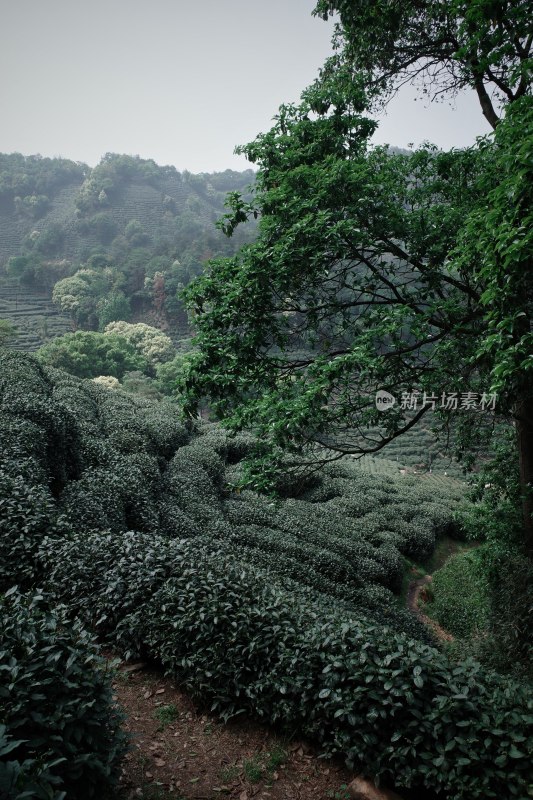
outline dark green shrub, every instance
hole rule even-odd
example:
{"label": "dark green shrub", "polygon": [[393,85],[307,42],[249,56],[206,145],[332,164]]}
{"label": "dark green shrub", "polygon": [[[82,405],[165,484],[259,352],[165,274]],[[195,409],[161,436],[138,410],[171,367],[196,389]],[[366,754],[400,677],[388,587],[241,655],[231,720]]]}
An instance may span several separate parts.
{"label": "dark green shrub", "polygon": [[127,458],[119,454],[109,459],[107,468],[87,468],[80,479],[69,484],[60,497],[61,506],[69,522],[74,528],[83,529],[89,524],[94,529],[110,529],[115,531],[138,530],[157,530],[159,525],[159,517],[157,505],[160,476],[156,459],[142,452],[132,454]]}
{"label": "dark green shrub", "polygon": [[43,438],[41,429],[35,424],[23,418],[11,414],[6,410],[1,410],[0,415],[0,440],[2,444],[2,458],[1,463],[4,468],[11,471],[15,474],[20,473],[22,463],[26,471],[31,466],[33,483],[46,483],[48,479],[48,473],[46,467],[46,443]]}
{"label": "dark green shrub", "polygon": [[159,660],[193,694],[227,717],[243,711],[271,722],[280,721],[319,740],[326,751],[343,753],[352,766],[395,781],[398,786],[421,786],[446,793],[448,800],[513,797],[524,798],[528,782],[533,781],[533,768],[529,756],[533,743],[533,700],[526,688],[487,672],[472,660],[453,666],[441,653],[389,628],[377,625],[341,606],[334,608],[296,590],[289,594],[271,582],[268,571],[242,566],[222,547],[207,547],[205,542],[173,541],[140,533],[119,537],[96,534],[67,543],[58,549],[54,542],[42,545],[47,571],[60,599],[98,623],[109,640],[131,648],[137,642],[145,656]]}
{"label": "dark green shrub", "polygon": [[[0,351],[0,415],[3,419],[1,426],[9,434],[2,443],[2,455],[13,459],[21,455],[26,457],[32,455],[39,459],[53,490],[57,491],[69,480],[78,476],[80,468],[79,453],[79,434],[75,418],[64,406],[55,403],[52,397],[52,382],[34,358],[25,354]],[[8,429],[18,429],[21,434],[19,442]]]}
{"label": "dark green shrub", "polygon": [[64,800],[66,793],[55,788],[61,783],[60,778],[53,773],[54,762],[47,762],[41,758],[27,758],[21,762],[17,760],[9,760],[16,757],[14,751],[22,745],[23,741],[14,739],[7,734],[7,727],[0,723],[0,797],[4,800],[22,800],[22,798],[35,798],[39,800]]}
{"label": "dark green shrub", "polygon": [[519,551],[500,557],[499,562],[491,558],[486,570],[489,592],[488,636],[483,643],[481,654],[488,664],[504,672],[508,672],[533,680],[533,627],[531,623],[533,616],[533,563]]}
{"label": "dark green shrub", "polygon": [[[531,680],[533,676],[533,629],[531,625],[533,586],[533,566],[531,560],[522,550],[522,524],[514,464],[509,461],[506,444],[502,459],[496,461],[496,467],[489,475],[494,482],[493,487],[483,491],[484,500],[473,505],[462,507],[457,518],[466,539],[486,540],[486,544],[479,548],[479,564],[478,579],[487,595],[486,625],[481,639],[474,643],[474,652],[483,662],[503,673],[508,673]],[[510,494],[502,495],[502,487]]]}
{"label": "dark green shrub", "polygon": [[488,623],[489,600],[489,588],[487,576],[480,559],[481,553],[476,550],[453,555],[443,567],[434,573],[430,590],[430,599],[425,609],[429,615],[438,621],[443,628],[458,637],[467,637],[484,632]]}
{"label": "dark green shrub", "polygon": [[55,526],[56,512],[51,495],[48,489],[28,477],[14,471],[8,472],[0,467],[0,592],[10,587],[15,583],[22,585],[30,585],[36,578],[36,566],[35,559],[37,550],[42,539],[53,532]]}
{"label": "dark green shrub", "polygon": [[1,349],[0,354],[0,394],[4,408],[9,409],[13,401],[31,394],[43,398],[51,396],[52,384],[43,367],[31,356],[18,352]]}
{"label": "dark green shrub", "polygon": [[120,758],[125,749],[125,737],[120,728],[122,717],[112,699],[111,673],[100,656],[92,638],[77,620],[70,624],[61,610],[51,611],[40,594],[26,597],[11,588],[0,601],[0,672],[2,677],[0,695],[0,720],[5,727],[4,736],[9,751],[0,756],[0,780],[11,785],[6,796],[14,799],[37,783],[50,794],[34,793],[28,797],[53,797],[57,786],[69,796],[81,800],[101,797],[116,781]]}

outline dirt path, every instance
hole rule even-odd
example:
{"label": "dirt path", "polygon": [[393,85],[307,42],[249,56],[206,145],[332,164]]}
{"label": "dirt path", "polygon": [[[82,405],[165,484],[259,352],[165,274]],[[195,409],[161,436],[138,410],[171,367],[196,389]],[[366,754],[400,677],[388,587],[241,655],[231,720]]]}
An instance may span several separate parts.
{"label": "dirt path", "polygon": [[419,599],[424,597],[425,587],[432,582],[432,575],[426,575],[413,581],[409,585],[407,595],[407,607],[419,618],[422,623],[431,628],[439,640],[444,641],[453,641],[454,637],[440,626],[437,622],[426,615],[419,609]]}
{"label": "dirt path", "polygon": [[132,736],[132,751],[126,755],[121,782],[121,791],[115,800],[212,800],[225,797],[231,800],[325,800],[346,797],[345,787],[354,777],[340,761],[323,760],[312,746],[300,739],[288,740],[278,735],[271,729],[241,718],[226,724],[199,709],[162,674],[143,665],[123,665],[113,687],[120,704],[127,715],[126,728]]}
{"label": "dirt path", "polygon": [[[213,800],[218,797],[234,800],[346,800],[346,787],[354,777],[339,760],[320,759],[318,750],[301,739],[288,740],[269,728],[243,718],[225,724],[198,707],[158,670],[142,664],[121,664],[114,687],[117,698],[127,716],[125,726],[132,737],[132,747],[125,759],[121,781],[121,789],[115,800]],[[409,582],[406,600],[408,608],[443,641],[453,641],[453,637],[420,610],[419,603],[432,579],[430,574]]]}

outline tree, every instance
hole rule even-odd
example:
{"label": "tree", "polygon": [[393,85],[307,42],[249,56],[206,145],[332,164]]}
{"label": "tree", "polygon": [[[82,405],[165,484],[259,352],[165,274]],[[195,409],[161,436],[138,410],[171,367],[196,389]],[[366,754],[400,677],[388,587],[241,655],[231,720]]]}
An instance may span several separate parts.
{"label": "tree", "polygon": [[127,340],[153,369],[158,364],[172,359],[176,351],[171,339],[163,331],[143,323],[134,324],[121,321],[109,323],[105,329],[106,335],[118,335]]}
{"label": "tree", "polygon": [[129,298],[127,298],[121,290],[113,291],[110,294],[99,299],[96,304],[96,312],[98,317],[99,327],[102,331],[109,323],[121,320],[128,321],[131,316],[131,304]]}
{"label": "tree", "polygon": [[101,376],[111,376],[120,380],[127,371],[146,370],[147,364],[145,360],[127,340],[118,335],[93,332],[77,331],[56,338],[39,349],[36,354],[38,359],[48,366],[63,370],[78,377],[85,378],[95,378]]}
{"label": "tree", "polygon": [[433,98],[453,94],[467,86],[476,91],[483,114],[493,129],[499,120],[499,108],[531,93],[531,48],[533,40],[533,20],[530,4],[525,0],[474,0],[407,0],[403,2],[384,0],[369,3],[364,0],[319,0],[314,13],[325,18],[337,12],[342,22],[337,31],[338,44],[343,48],[343,57],[364,75],[378,101],[386,99],[405,82],[417,82],[424,92]]}
{"label": "tree", "polygon": [[[299,106],[282,106],[271,130],[239,150],[260,167],[252,203],[236,192],[229,195],[229,211],[220,224],[228,235],[251,216],[261,216],[258,241],[230,259],[213,260],[208,271],[185,292],[195,317],[199,347],[185,385],[191,407],[206,394],[217,412],[235,428],[250,427],[275,449],[292,449],[305,467],[313,462],[301,449],[318,445],[321,459],[326,448],[336,454],[375,452],[416,424],[435,406],[444,426],[463,428],[462,445],[465,449],[491,429],[491,419],[479,411],[458,414],[445,407],[450,395],[478,398],[478,407],[490,411],[493,390],[499,393],[497,411],[528,431],[519,437],[525,505],[533,479],[533,428],[523,410],[533,402],[530,374],[532,290],[531,273],[531,161],[533,111],[527,74],[533,37],[525,3],[481,3],[318,3],[317,12],[340,11],[343,24],[337,35],[343,49],[327,63],[318,80],[303,95]],[[419,77],[426,81],[424,88],[439,95],[472,85],[496,130],[476,147],[444,153],[427,145],[408,155],[368,145],[375,123],[365,114],[403,81]],[[376,407],[376,391],[394,394],[398,402],[385,413]],[[524,516],[527,547],[533,551],[530,505]],[[498,89],[500,116],[487,96],[490,82]],[[413,389],[429,402],[408,408]],[[501,226],[495,223],[508,203]],[[505,350],[511,355],[502,367]]]}
{"label": "tree", "polygon": [[[100,312],[105,318],[106,301],[112,304],[116,301],[120,302],[120,297],[122,293],[117,290],[123,278],[117,271],[108,267],[99,270],[93,269],[80,269],[71,276],[58,281],[53,288],[52,300],[62,311],[70,314],[73,321],[76,325],[98,326]],[[126,312],[124,304],[120,308]]]}

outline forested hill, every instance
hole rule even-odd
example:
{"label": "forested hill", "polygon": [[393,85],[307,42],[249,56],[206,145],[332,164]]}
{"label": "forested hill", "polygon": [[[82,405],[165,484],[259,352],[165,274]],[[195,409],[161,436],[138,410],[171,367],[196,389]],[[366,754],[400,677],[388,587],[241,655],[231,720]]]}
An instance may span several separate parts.
{"label": "forested hill", "polygon": [[[0,154],[0,316],[13,321],[24,335],[18,305],[38,293],[41,298],[50,297],[57,281],[76,275],[80,268],[94,270],[106,278],[95,294],[112,298],[121,311],[120,318],[145,317],[170,330],[185,324],[176,292],[199,272],[207,258],[231,253],[254,233],[249,229],[228,240],[214,225],[222,214],[226,193],[245,190],[254,180],[254,171],[193,174],[128,155],[106,154],[95,168],[61,158],[47,158],[17,154]],[[74,327],[97,328],[101,321],[95,308],[79,303],[77,308],[65,309]],[[29,350],[40,343],[30,338]],[[44,338],[55,333],[53,327],[43,334]],[[45,316],[51,311],[43,306]]]}

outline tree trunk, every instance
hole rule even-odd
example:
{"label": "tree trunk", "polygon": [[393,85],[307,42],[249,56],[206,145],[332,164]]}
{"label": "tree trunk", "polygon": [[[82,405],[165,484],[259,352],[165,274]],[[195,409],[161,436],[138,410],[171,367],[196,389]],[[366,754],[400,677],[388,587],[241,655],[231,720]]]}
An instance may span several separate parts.
{"label": "tree trunk", "polygon": [[516,422],[517,440],[519,455],[520,483],[521,487],[524,536],[524,545],[527,556],[533,560],[533,396],[525,395],[520,400],[516,408]]}

